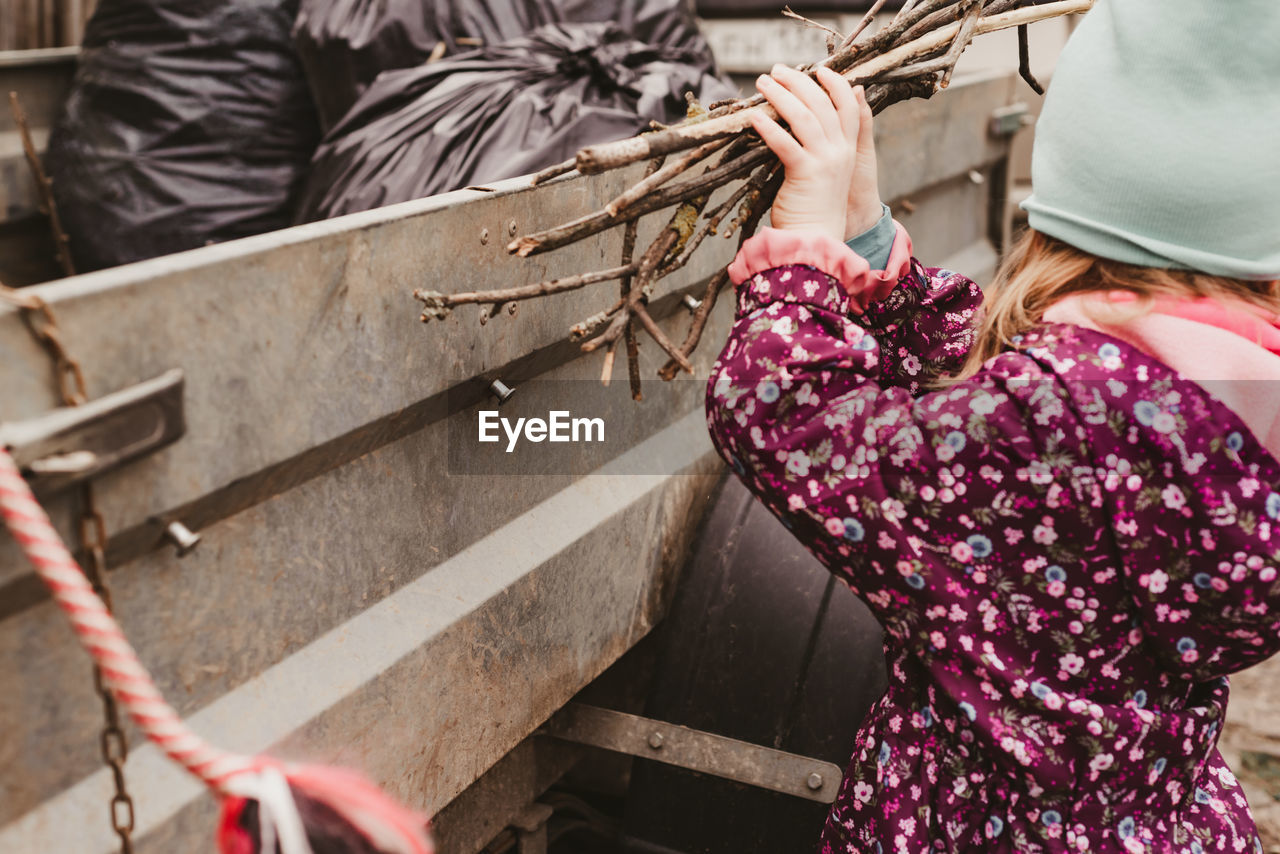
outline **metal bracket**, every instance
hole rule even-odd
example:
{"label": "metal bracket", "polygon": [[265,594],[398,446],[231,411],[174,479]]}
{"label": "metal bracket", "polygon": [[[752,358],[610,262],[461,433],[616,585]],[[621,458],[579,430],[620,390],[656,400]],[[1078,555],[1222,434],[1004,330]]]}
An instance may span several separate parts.
{"label": "metal bracket", "polygon": [[1034,123],[1034,119],[1030,114],[1028,106],[1020,102],[996,109],[991,115],[989,125],[989,133],[995,137],[1004,137],[1013,135],[1022,129]]}
{"label": "metal bracket", "polygon": [[553,808],[545,804],[533,803],[511,822],[517,836],[517,854],[547,854],[548,848],[547,823],[553,813]]}
{"label": "metal bracket", "polygon": [[749,785],[828,804],[834,801],[842,779],[842,770],[834,764],[702,731],[612,710],[571,702],[550,719],[539,732],[559,739],[653,760]]}
{"label": "metal bracket", "polygon": [[0,444],[7,448],[37,495],[46,496],[93,478],[176,441],[185,431],[183,404],[183,372],[175,369],[153,379],[74,407],[62,407],[26,421],[0,423]]}

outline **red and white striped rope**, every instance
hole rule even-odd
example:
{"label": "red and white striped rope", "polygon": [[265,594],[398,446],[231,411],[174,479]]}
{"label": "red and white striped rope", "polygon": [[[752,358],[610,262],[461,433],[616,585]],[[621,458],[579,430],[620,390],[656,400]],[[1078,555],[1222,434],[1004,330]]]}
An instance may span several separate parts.
{"label": "red and white striped rope", "polygon": [[0,509],[7,526],[63,611],[68,616],[79,641],[102,672],[104,682],[146,737],[174,760],[220,794],[230,794],[229,780],[242,773],[259,769],[259,761],[217,749],[192,732],[161,695],[117,623],[66,548],[7,451],[0,446]]}

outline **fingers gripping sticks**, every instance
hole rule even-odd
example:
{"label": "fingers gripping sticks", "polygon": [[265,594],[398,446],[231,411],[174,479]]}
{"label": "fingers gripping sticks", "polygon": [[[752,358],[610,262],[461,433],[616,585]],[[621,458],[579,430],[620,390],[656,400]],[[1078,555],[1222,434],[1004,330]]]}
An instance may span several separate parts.
{"label": "fingers gripping sticks", "polygon": [[874,225],[881,215],[881,204],[877,187],[871,111],[862,86],[851,88],[841,76],[827,68],[817,69],[818,84],[803,72],[777,64],[770,75],[763,75],[756,81],[761,94],[791,129],[789,133],[762,111],[751,112],[751,125],[782,163],[786,174],[772,209],[773,227],[788,230],[815,230],[842,241]]}

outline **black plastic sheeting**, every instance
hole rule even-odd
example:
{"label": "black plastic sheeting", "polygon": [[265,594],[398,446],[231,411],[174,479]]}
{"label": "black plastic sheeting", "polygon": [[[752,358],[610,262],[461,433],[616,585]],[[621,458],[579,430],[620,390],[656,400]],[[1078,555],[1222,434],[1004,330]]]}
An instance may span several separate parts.
{"label": "black plastic sheeting", "polygon": [[316,151],[299,214],[300,221],[330,217],[524,174],[569,158],[582,146],[633,135],[647,128],[651,120],[670,122],[683,116],[689,90],[706,102],[735,95],[737,90],[716,76],[713,58],[690,16],[682,27],[680,10],[666,3],[667,16],[654,15],[655,22],[669,25],[657,38],[668,44],[642,43],[614,22],[548,24],[520,37],[419,67],[384,72],[367,88]]}
{"label": "black plastic sheeting", "polygon": [[77,270],[86,271],[281,228],[291,223],[298,187],[319,136],[318,122],[290,38],[297,0],[100,0],[88,25],[71,92],[50,137],[47,159],[59,212],[68,233]]}
{"label": "black plastic sheeting", "polygon": [[710,52],[698,29],[690,0],[300,0],[294,36],[325,130],[334,126],[382,71],[422,66],[441,49],[442,59],[526,36],[541,25],[611,22],[636,41],[670,50],[685,51],[688,59],[710,69]]}
{"label": "black plastic sheeting", "polygon": [[[736,93],[719,77],[688,0],[101,0],[89,24],[70,95],[51,134],[46,161],[78,271],[89,271],[282,228],[292,223],[348,213],[530,172],[567,158],[584,145],[633,135],[654,120],[670,122],[684,115],[686,90],[713,101]],[[321,127],[333,125],[321,144]]]}

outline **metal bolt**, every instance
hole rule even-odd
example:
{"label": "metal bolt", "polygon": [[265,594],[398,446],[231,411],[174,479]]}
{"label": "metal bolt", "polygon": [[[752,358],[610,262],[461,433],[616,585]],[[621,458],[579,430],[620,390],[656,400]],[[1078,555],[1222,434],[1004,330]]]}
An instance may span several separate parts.
{"label": "metal bolt", "polygon": [[664,743],[664,736],[659,732],[652,732],[648,738],[648,743],[651,748],[655,750],[658,750],[662,748]]}
{"label": "metal bolt", "polygon": [[200,535],[194,533],[179,521],[171,521],[165,530],[166,538],[175,546],[177,557],[183,557],[192,552],[201,541]]}
{"label": "metal bolt", "polygon": [[504,383],[499,379],[494,379],[489,386],[489,390],[497,399],[499,406],[507,402],[513,395],[515,390]]}
{"label": "metal bolt", "polygon": [[34,461],[28,467],[32,474],[41,475],[52,475],[77,474],[87,471],[97,464],[99,458],[92,451],[82,450],[69,452],[64,454],[57,454]]}
{"label": "metal bolt", "polygon": [[806,783],[810,790],[816,791],[822,788],[824,781],[822,775],[816,772],[812,772],[807,778]]}
{"label": "metal bolt", "polygon": [[690,312],[696,312],[701,307],[702,302],[694,297],[690,294],[685,294],[682,299],[682,303],[687,307]]}
{"label": "metal bolt", "polygon": [[483,245],[487,245],[489,241],[489,232],[487,228],[482,228],[480,237],[480,241]]}
{"label": "metal bolt", "polygon": [[517,234],[518,228],[516,220],[511,220],[508,225],[508,234],[513,237]]}

